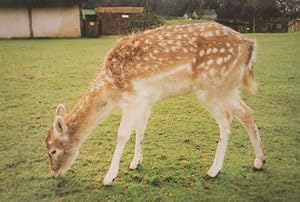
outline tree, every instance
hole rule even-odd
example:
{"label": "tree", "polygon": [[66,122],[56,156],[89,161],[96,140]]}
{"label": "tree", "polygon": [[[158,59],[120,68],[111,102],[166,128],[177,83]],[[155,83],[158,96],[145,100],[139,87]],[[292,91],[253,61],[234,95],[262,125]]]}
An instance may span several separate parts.
{"label": "tree", "polygon": [[219,0],[204,0],[202,1],[203,3],[203,7],[207,9],[218,9],[219,7]]}

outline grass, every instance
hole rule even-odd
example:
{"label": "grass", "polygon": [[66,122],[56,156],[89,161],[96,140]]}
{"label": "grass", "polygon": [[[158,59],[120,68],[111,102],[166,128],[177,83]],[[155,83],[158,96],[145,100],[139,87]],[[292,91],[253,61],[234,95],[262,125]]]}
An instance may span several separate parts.
{"label": "grass", "polygon": [[53,180],[50,175],[44,140],[48,128],[52,123],[55,109],[58,103],[63,102],[70,110],[85,90],[96,72],[106,53],[118,38],[114,37],[104,37],[97,39],[25,40],[0,40],[0,186],[0,201],[58,201],[65,200],[96,201],[118,200],[141,201],[174,201],[224,200],[253,201],[299,201],[300,197],[299,148],[300,144],[300,56],[300,33],[290,33],[288,34],[252,34],[248,37],[256,38],[259,44],[257,62],[255,66],[256,78],[260,85],[257,97],[245,95],[245,100],[254,110],[268,159],[263,171],[255,172],[251,169],[254,158],[252,147],[243,127],[235,120],[224,167],[220,176],[214,180],[206,181],[202,179],[212,162],[218,138],[218,128],[214,121],[192,95],[182,96],[170,99],[155,105],[145,136],[144,163],[135,171],[129,171],[128,167],[133,155],[133,137],[129,142],[123,156],[119,176],[112,187],[102,187],[101,182],[109,166],[115,144],[120,115],[116,113],[95,130],[81,149],[81,156],[64,178]]}

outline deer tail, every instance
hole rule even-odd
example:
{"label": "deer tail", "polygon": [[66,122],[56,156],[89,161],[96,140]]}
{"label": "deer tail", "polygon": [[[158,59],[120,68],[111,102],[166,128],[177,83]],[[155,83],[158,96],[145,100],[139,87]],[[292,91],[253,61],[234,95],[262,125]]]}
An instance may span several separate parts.
{"label": "deer tail", "polygon": [[254,78],[253,67],[254,67],[254,63],[256,56],[256,42],[254,41],[248,41],[248,57],[246,65],[246,69],[243,80],[243,84],[251,93],[255,95],[257,92],[257,84]]}

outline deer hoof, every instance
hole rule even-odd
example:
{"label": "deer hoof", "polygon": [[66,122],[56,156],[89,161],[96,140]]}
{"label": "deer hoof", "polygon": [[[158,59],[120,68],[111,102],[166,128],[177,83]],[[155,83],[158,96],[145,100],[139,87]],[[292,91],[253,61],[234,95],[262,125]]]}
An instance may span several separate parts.
{"label": "deer hoof", "polygon": [[203,179],[209,181],[207,180],[212,180],[216,179],[219,174],[219,172],[217,175],[213,177],[209,175],[208,174],[203,177]]}

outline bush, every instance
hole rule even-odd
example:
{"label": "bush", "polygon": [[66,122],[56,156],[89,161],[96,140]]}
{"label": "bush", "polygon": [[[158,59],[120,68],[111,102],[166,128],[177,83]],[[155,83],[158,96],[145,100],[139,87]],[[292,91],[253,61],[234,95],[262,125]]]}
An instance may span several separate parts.
{"label": "bush", "polygon": [[138,16],[133,20],[131,22],[128,26],[128,32],[138,32],[153,28],[158,27],[164,24],[164,22],[162,18],[158,16],[153,14],[146,13]]}

